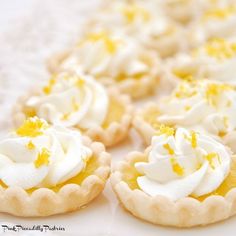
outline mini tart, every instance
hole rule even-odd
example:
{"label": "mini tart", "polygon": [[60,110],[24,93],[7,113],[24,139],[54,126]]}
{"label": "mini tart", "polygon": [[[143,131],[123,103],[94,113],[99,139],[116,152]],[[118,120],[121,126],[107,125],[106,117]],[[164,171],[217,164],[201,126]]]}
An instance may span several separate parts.
{"label": "mini tart", "polygon": [[[88,136],[95,141],[102,142],[106,147],[114,145],[125,139],[131,126],[133,109],[129,96],[122,94],[116,89],[114,87],[107,90],[110,99],[108,113],[106,118],[102,125],[103,126],[95,126],[90,128],[86,130],[82,130],[77,126],[73,127],[81,130],[83,134]],[[15,126],[18,127],[26,118],[35,116],[36,111],[26,106],[26,101],[31,97],[39,94],[39,90],[34,90],[26,95],[19,98],[18,101],[13,109],[13,121]]]}
{"label": "mini tart", "polygon": [[144,153],[134,152],[129,153],[125,160],[120,163],[114,169],[111,178],[112,187],[121,203],[126,210],[132,213],[136,217],[155,224],[178,227],[191,227],[201,225],[206,225],[226,219],[236,214],[236,181],[235,177],[236,169],[236,157],[232,158],[231,170],[228,176],[217,190],[213,193],[199,198],[187,197],[181,199],[175,202],[164,196],[160,196],[152,197],[142,191],[138,186],[136,179],[140,175],[134,166],[135,162],[146,161],[147,159],[147,155],[150,149],[146,149]]}
{"label": "mini tart", "polygon": [[235,62],[236,54],[236,42],[235,38],[228,39],[220,38],[214,38],[209,40],[200,46],[192,50],[188,53],[181,53],[174,57],[169,60],[168,61],[163,68],[163,76],[165,80],[170,82],[172,87],[176,87],[177,84],[182,81],[187,81],[204,79],[217,80],[222,82],[234,84],[234,70],[233,66]]}
{"label": "mini tart", "polygon": [[[96,78],[103,84],[108,87],[112,87],[114,86],[121,92],[130,95],[132,98],[137,99],[145,97],[155,93],[157,84],[158,85],[161,75],[161,63],[159,60],[157,54],[152,51],[147,49],[143,49],[149,53],[143,53],[141,56],[142,60],[149,66],[148,74],[143,75],[138,73],[135,77],[118,76],[120,77],[114,79],[114,78],[105,75],[100,78]],[[57,54],[48,59],[48,69],[51,74],[57,73],[62,71],[71,70],[67,68],[63,68],[62,65],[65,60],[71,56],[75,49],[72,48]]]}
{"label": "mini tart", "polygon": [[[158,109],[157,105],[153,103],[148,103],[143,109],[138,111],[135,115],[132,124],[135,129],[142,137],[145,143],[148,144],[150,143],[152,137],[155,133],[159,129],[161,125],[156,119],[160,112]],[[163,128],[165,128],[164,125]]]}
{"label": "mini tart", "polygon": [[88,162],[84,171],[83,171],[76,176],[63,183],[51,188],[36,188],[25,190],[19,187],[6,187],[0,180],[0,212],[8,213],[16,216],[29,217],[41,217],[64,213],[77,210],[85,206],[101,193],[110,174],[110,155],[106,152],[103,144],[96,142],[92,142],[88,137],[84,136],[83,141],[84,145],[90,148],[93,153],[92,157]]}

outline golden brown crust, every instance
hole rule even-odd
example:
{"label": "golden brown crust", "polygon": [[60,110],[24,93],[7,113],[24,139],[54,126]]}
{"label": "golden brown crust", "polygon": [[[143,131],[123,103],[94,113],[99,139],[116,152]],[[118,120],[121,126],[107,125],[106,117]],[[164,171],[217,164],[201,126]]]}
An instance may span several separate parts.
{"label": "golden brown crust", "polygon": [[[113,87],[108,89],[107,91],[110,98],[118,102],[124,108],[124,112],[119,122],[112,122],[106,127],[99,126],[95,126],[83,132],[85,135],[89,136],[92,140],[102,142],[106,147],[115,145],[124,139],[127,135],[131,125],[133,112],[133,107],[130,99],[128,95],[121,94],[118,90]],[[15,127],[19,127],[27,117],[26,112],[27,108],[25,105],[26,101],[31,97],[39,94],[37,90],[33,90],[24,96],[20,97],[17,102],[13,109],[13,120]]]}
{"label": "golden brown crust", "polygon": [[149,222],[160,225],[180,227],[191,227],[201,225],[205,225],[224,220],[236,214],[236,188],[231,189],[226,195],[226,197],[214,195],[208,197],[203,201],[201,202],[196,199],[189,197],[183,198],[176,202],[172,201],[166,197],[162,196],[151,197],[139,189],[132,190],[122,177],[126,174],[128,164],[128,167],[138,160],[142,160],[145,155],[141,153],[134,152],[129,154],[125,161],[119,163],[114,170],[111,177],[111,181],[113,189],[124,208],[130,212],[135,216]]}
{"label": "golden brown crust", "polygon": [[97,158],[98,166],[93,173],[84,179],[80,185],[76,184],[66,184],[57,192],[47,188],[40,188],[36,190],[31,194],[27,192],[23,189],[19,187],[12,187],[6,188],[0,187],[0,212],[9,213],[13,215],[27,217],[33,217],[40,216],[40,217],[69,212],[79,209],[86,205],[101,193],[109,176],[110,172],[110,155],[105,150],[103,144],[95,142],[92,143],[90,139],[84,136],[84,142],[93,152],[95,158]]}

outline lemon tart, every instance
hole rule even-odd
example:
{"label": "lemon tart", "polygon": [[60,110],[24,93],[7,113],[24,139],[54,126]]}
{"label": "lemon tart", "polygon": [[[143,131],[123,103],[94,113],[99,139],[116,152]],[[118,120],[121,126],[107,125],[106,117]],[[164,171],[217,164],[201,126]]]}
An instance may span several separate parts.
{"label": "lemon tart", "polygon": [[82,135],[77,131],[67,129],[61,126],[51,126],[44,120],[35,117],[28,119],[15,131],[5,138],[1,139],[0,144],[0,212],[4,212],[19,216],[29,217],[32,216],[45,216],[68,212],[76,210],[86,205],[98,195],[103,189],[110,172],[110,155],[106,153],[103,144],[97,142],[93,142],[87,137]]}
{"label": "lemon tart", "polygon": [[138,98],[149,95],[155,91],[155,85],[158,83],[160,74],[160,61],[155,53],[143,47],[135,41],[136,40],[122,34],[112,33],[108,32],[105,30],[96,30],[85,35],[77,44],[73,49],[52,58],[49,62],[49,70],[54,73],[56,71],[80,70],[84,73],[92,76],[100,82],[109,87],[115,85],[120,91],[128,94],[135,98]]}
{"label": "lemon tart", "polygon": [[14,121],[17,127],[25,118],[37,115],[39,117],[44,119],[51,124],[61,125],[65,127],[71,127],[80,129],[82,133],[90,136],[93,140],[102,142],[107,146],[111,146],[119,142],[125,138],[131,125],[132,111],[132,106],[129,97],[126,95],[122,95],[116,88],[109,88],[108,90],[90,76],[86,76],[76,72],[61,72],[50,79],[46,85],[36,91],[31,91],[30,94],[20,98],[13,111]]}
{"label": "lemon tart", "polygon": [[199,225],[204,225],[223,220],[235,214],[236,214],[236,181],[235,177],[236,169],[236,160],[230,153],[228,148],[208,136],[192,130],[190,131],[183,128],[178,128],[166,133],[159,132],[153,136],[151,144],[144,152],[132,152],[128,154],[127,158],[116,166],[113,171],[111,178],[111,182],[114,190],[123,207],[137,217],[155,224],[165,225],[179,227],[191,227]]}
{"label": "lemon tart", "polygon": [[166,64],[164,70],[164,76],[168,81],[172,81],[173,87],[180,82],[184,80],[187,81],[197,79],[204,79],[215,80],[223,82],[232,84],[236,84],[235,76],[236,54],[236,38],[234,37],[229,39],[220,38],[216,38],[209,40],[205,43],[191,51],[189,54],[186,53],[182,53],[175,57],[169,60]]}
{"label": "lemon tart", "polygon": [[150,143],[151,137],[160,127],[164,132],[168,132],[168,127],[183,127],[189,129],[193,129],[207,134],[228,146],[235,152],[236,129],[235,116],[236,113],[235,104],[236,91],[235,86],[225,83],[221,83],[217,81],[203,80],[196,80],[189,82],[183,82],[169,95],[161,99],[155,104],[153,103],[140,110],[135,117],[133,121],[134,127],[142,136],[147,143]]}

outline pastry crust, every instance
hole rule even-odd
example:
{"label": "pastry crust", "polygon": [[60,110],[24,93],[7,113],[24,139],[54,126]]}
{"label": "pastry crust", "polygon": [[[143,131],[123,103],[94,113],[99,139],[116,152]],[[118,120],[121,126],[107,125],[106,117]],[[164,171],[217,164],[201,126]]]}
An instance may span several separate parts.
{"label": "pastry crust", "polygon": [[[204,201],[200,202],[199,200],[189,197],[184,198],[177,201],[176,202],[172,201],[166,197],[162,196],[151,197],[139,189],[132,190],[123,178],[127,173],[128,166],[134,165],[135,162],[144,160],[147,153],[147,149],[145,153],[133,152],[128,155],[126,159],[117,166],[114,170],[111,177],[111,181],[113,189],[124,208],[130,212],[135,216],[151,223],[168,226],[183,227],[191,227],[201,225],[205,225],[224,220],[236,214],[236,188],[232,188],[225,196],[214,195],[207,197]],[[232,161],[236,162],[236,158],[234,156]]]}
{"label": "pastry crust", "polygon": [[135,129],[141,136],[146,144],[150,144],[152,136],[155,134],[156,130],[155,128],[158,128],[158,122],[156,121],[150,121],[150,123],[145,120],[145,116],[147,116],[153,112],[158,113],[158,109],[157,105],[153,103],[149,103],[142,109],[137,112],[134,117],[133,120],[132,124]]}
{"label": "pastry crust", "polygon": [[60,188],[59,192],[55,192],[48,188],[40,188],[31,193],[30,193],[19,187],[12,187],[6,188],[0,187],[0,212],[8,213],[16,216],[31,217],[41,216],[40,217],[52,215],[74,211],[80,209],[86,205],[101,193],[110,174],[110,162],[111,158],[109,154],[106,152],[103,144],[96,142],[92,142],[89,138],[84,136],[83,139],[84,144],[90,148],[93,152],[94,157],[97,158],[98,167],[94,170],[93,174],[85,178],[80,185],[78,184],[67,184]]}
{"label": "pastry crust", "polygon": [[[92,140],[96,141],[101,142],[107,147],[113,146],[121,141],[126,137],[131,126],[133,111],[133,107],[130,99],[128,95],[122,94],[116,89],[114,87],[107,89],[108,94],[110,98],[116,101],[124,108],[124,112],[121,117],[119,122],[115,121],[111,122],[108,127],[104,127],[96,125],[87,130],[82,131],[83,134],[89,136]],[[25,105],[26,101],[31,97],[39,94],[38,90],[35,90],[22,97],[18,99],[18,101],[13,109],[13,121],[15,126],[18,127],[27,117],[25,111],[27,111],[27,107]],[[79,128],[80,127],[74,127]]]}
{"label": "pastry crust", "polygon": [[[151,63],[150,69],[148,74],[142,78],[138,79],[130,77],[130,78],[117,82],[112,79],[112,78],[103,76],[105,77],[99,79],[100,82],[106,86],[109,87],[115,86],[120,91],[123,93],[130,95],[131,97],[135,99],[140,98],[154,94],[156,90],[156,86],[158,85],[162,72],[161,69],[161,64],[156,54],[150,51],[150,55],[147,56],[143,55],[144,58]],[[57,54],[48,60],[48,69],[51,74],[57,73],[66,70],[71,70],[69,69],[64,69],[60,66],[66,58],[71,54],[73,50],[71,49],[72,50],[65,51]]]}

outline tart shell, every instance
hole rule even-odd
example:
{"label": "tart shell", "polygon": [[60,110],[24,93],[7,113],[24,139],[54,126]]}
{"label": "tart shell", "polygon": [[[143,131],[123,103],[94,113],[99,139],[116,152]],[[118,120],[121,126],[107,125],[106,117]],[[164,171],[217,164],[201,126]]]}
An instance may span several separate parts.
{"label": "tart shell", "polygon": [[0,212],[8,213],[16,216],[27,217],[41,217],[74,211],[80,209],[86,205],[101,193],[110,174],[110,155],[105,150],[103,144],[97,142],[93,142],[87,137],[83,137],[83,141],[85,145],[91,148],[95,157],[97,158],[98,166],[93,173],[84,179],[80,185],[76,184],[65,184],[57,193],[48,188],[40,188],[30,193],[19,187],[12,187],[6,188],[0,187]]}
{"label": "tart shell", "polygon": [[156,130],[155,130],[155,126],[157,126],[156,128],[158,128],[158,122],[157,121],[153,124],[150,123],[145,120],[144,116],[154,111],[157,112],[158,112],[158,108],[156,104],[152,103],[150,103],[141,110],[139,110],[135,115],[132,124],[135,129],[141,136],[146,144],[150,144],[152,136],[155,134]]}
{"label": "tart shell", "polygon": [[[204,201],[200,202],[199,200],[189,197],[184,198],[177,201],[176,202],[172,201],[166,197],[162,196],[151,197],[139,189],[131,189],[128,184],[124,181],[123,176],[127,174],[127,166],[133,165],[136,161],[143,161],[145,158],[145,153],[131,152],[125,160],[115,167],[111,177],[111,181],[113,189],[124,208],[138,218],[149,222],[155,224],[167,226],[182,227],[190,227],[211,224],[228,218],[236,214],[236,188],[232,188],[225,196],[214,195],[207,197]],[[233,161],[236,161],[235,156]]]}
{"label": "tart shell", "polygon": [[[130,99],[128,95],[122,94],[114,87],[107,89],[109,97],[114,100],[119,102],[124,108],[124,112],[121,117],[119,121],[114,121],[109,124],[106,128],[97,125],[92,127],[91,128],[81,132],[85,135],[89,136],[92,140],[96,141],[101,142],[107,147],[113,146],[123,140],[127,135],[132,123],[133,107]],[[28,99],[33,96],[39,95],[39,93],[36,89],[23,96],[18,99],[18,101],[13,109],[13,122],[16,127],[19,127],[22,123],[27,117],[26,113],[24,111],[28,108],[26,108],[25,104]],[[74,128],[80,128],[75,126]]]}

